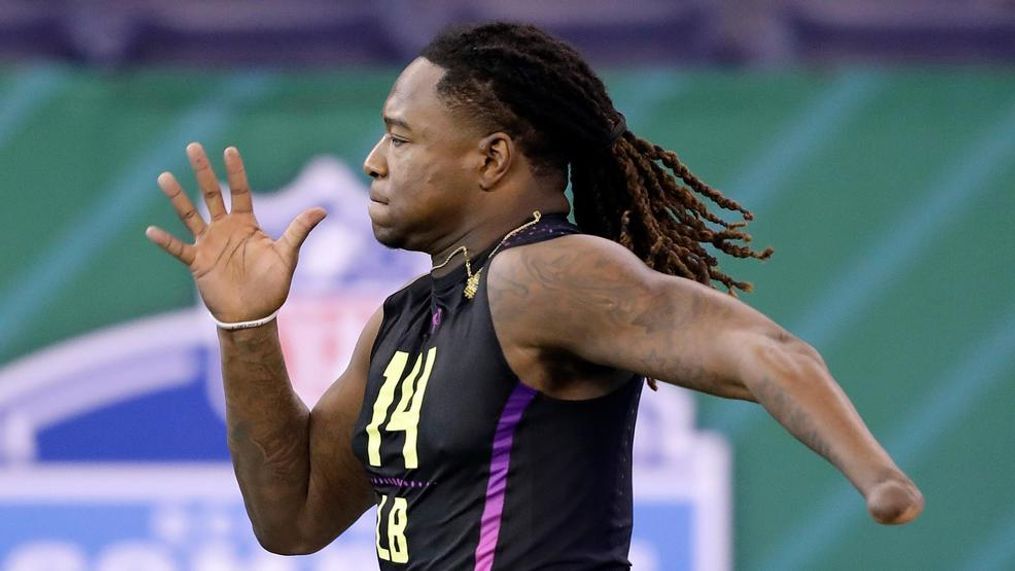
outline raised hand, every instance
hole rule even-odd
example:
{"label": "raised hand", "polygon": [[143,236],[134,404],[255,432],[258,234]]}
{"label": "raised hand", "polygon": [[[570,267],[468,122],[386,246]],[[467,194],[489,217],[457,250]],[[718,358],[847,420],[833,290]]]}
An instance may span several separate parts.
{"label": "raised hand", "polygon": [[322,208],[310,208],[296,217],[278,240],[274,240],[261,230],[254,215],[250,190],[241,157],[235,147],[225,149],[224,156],[231,197],[231,212],[226,210],[218,180],[202,147],[196,142],[187,146],[187,154],[211,218],[205,222],[173,175],[167,171],[158,176],[158,185],[167,196],[181,220],[194,237],[194,244],[187,244],[159,227],[149,226],[146,231],[147,238],[188,267],[194,278],[204,303],[215,318],[226,323],[254,320],[270,315],[281,307],[288,295],[300,248],[309,233],[326,215]]}

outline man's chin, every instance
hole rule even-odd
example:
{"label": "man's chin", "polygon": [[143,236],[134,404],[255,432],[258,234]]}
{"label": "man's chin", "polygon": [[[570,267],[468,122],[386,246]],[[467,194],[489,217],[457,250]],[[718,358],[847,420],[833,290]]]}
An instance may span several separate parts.
{"label": "man's chin", "polygon": [[400,249],[404,247],[404,240],[399,236],[383,228],[378,228],[375,224],[373,227],[373,234],[378,243],[386,247],[393,249]]}
{"label": "man's chin", "polygon": [[401,228],[395,228],[388,226],[380,225],[371,219],[371,224],[372,230],[375,240],[385,247],[393,249],[400,249],[409,251],[426,252],[426,243],[420,240],[421,236],[410,231],[406,231]]}

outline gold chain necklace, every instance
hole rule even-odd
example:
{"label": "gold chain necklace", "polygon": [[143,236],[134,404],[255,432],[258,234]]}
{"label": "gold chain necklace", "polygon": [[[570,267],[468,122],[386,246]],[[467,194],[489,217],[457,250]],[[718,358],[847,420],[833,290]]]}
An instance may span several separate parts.
{"label": "gold chain necklace", "polygon": [[[476,273],[472,273],[468,248],[462,245],[450,253],[443,262],[431,268],[431,272],[447,265],[453,257],[459,253],[463,253],[467,277],[466,285],[463,292],[465,298],[470,300],[474,298],[478,290],[481,273],[483,268],[478,269]],[[539,222],[542,216],[541,211],[537,210],[533,212],[533,219],[515,228],[505,235],[488,256],[487,260],[491,260],[493,256],[507,240],[522,230]]]}

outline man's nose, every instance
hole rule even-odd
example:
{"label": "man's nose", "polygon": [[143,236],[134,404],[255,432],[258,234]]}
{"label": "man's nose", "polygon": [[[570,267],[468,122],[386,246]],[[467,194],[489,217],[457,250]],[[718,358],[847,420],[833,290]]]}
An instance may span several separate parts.
{"label": "man's nose", "polygon": [[375,179],[384,177],[386,174],[386,163],[382,155],[381,146],[383,142],[383,137],[373,148],[364,161],[363,168],[364,172],[370,177]]}

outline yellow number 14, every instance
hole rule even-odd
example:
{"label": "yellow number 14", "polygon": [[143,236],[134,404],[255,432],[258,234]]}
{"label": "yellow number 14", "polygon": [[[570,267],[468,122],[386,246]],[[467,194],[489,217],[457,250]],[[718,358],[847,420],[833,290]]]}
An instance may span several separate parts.
{"label": "yellow number 14", "polygon": [[[436,355],[436,346],[418,355],[410,372],[401,382],[401,397],[385,428],[388,431],[405,431],[403,454],[406,469],[418,469],[417,442],[421,406]],[[368,459],[371,466],[381,466],[380,452],[381,438],[379,429],[386,419],[388,411],[394,399],[396,387],[408,363],[409,354],[398,350],[393,356],[385,370],[383,383],[373,407],[372,420],[366,428],[368,436]]]}

